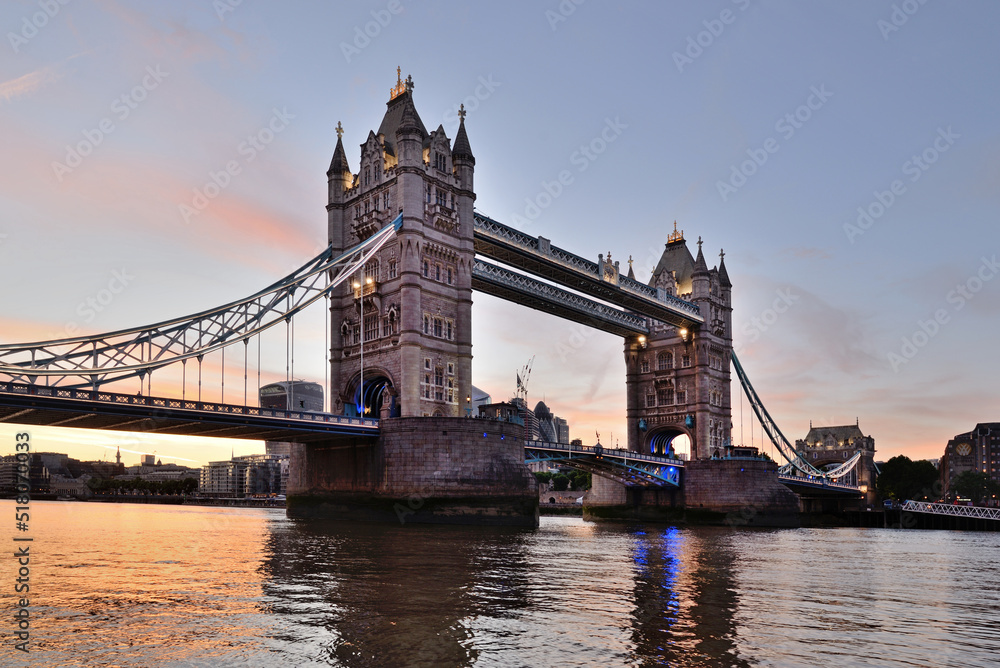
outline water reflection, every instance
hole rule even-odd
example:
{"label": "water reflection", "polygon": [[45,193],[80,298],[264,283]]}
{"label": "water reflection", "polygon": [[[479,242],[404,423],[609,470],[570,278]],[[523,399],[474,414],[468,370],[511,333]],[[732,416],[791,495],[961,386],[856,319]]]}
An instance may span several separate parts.
{"label": "water reflection", "polygon": [[485,531],[471,527],[434,527],[342,524],[296,521],[273,526],[261,569],[267,579],[263,589],[272,612],[295,617],[299,624],[276,636],[276,640],[308,645],[313,659],[346,666],[468,666],[479,658],[470,623],[480,617],[503,618],[526,606],[525,585],[529,573],[524,564],[523,530],[496,528]]}
{"label": "water reflection", "polygon": [[376,526],[291,522],[280,511],[81,503],[32,502],[32,664],[106,666],[576,666],[935,665],[994,666],[1000,647],[1000,590],[994,565],[1000,542],[998,534],[877,530],[736,530],[591,524],[572,518],[544,518],[538,530],[469,527]]}
{"label": "water reflection", "polygon": [[706,666],[746,666],[751,665],[737,655],[735,614],[739,605],[733,569],[736,557],[729,542],[731,531],[700,530],[697,534],[672,527],[644,527],[634,529],[633,561],[635,572],[634,596],[635,608],[631,616],[637,665]]}

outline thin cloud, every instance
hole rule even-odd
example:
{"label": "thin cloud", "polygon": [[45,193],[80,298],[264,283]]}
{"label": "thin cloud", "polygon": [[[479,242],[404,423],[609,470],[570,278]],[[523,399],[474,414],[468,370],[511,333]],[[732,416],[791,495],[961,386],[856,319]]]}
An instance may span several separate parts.
{"label": "thin cloud", "polygon": [[0,83],[0,94],[7,102],[23,96],[33,94],[47,85],[58,81],[63,75],[62,69],[68,63],[76,58],[85,55],[90,52],[82,52],[73,55],[58,63],[44,67],[6,82]]}
{"label": "thin cloud", "polygon": [[46,85],[56,81],[62,76],[58,71],[58,64],[45,67],[12,80],[0,83],[0,96],[8,102],[17,98],[35,93]]}

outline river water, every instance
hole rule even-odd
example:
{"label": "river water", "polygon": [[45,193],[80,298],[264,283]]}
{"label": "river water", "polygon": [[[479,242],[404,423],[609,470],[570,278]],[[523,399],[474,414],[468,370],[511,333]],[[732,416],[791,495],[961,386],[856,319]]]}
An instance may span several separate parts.
{"label": "river water", "polygon": [[[584,523],[580,518],[542,518],[539,530],[407,525],[377,526],[291,521],[279,510],[33,501],[31,511],[31,547],[31,653],[14,651],[11,616],[4,615],[2,665],[73,666],[748,666],[996,666],[1000,660],[1000,533],[864,529],[763,530]],[[16,566],[10,555],[2,560],[6,609],[11,609]],[[0,504],[14,534],[12,500]]]}

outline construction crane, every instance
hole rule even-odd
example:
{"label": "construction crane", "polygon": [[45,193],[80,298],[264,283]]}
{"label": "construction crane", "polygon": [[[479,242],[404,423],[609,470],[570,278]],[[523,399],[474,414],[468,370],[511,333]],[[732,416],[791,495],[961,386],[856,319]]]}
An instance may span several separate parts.
{"label": "construction crane", "polygon": [[517,384],[516,389],[516,397],[526,400],[527,396],[527,385],[535,356],[533,355],[525,366],[520,371],[516,373]]}

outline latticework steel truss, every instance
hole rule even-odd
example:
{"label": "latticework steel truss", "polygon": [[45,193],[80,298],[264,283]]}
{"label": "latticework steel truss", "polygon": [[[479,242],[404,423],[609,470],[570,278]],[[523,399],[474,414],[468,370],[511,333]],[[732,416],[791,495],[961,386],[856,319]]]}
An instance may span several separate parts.
{"label": "latticework steel truss", "polygon": [[101,334],[40,342],[0,345],[0,373],[17,382],[35,384],[43,377],[46,385],[70,388],[98,388],[103,384],[132,377],[142,377],[164,366],[203,356],[229,345],[246,341],[252,336],[288,320],[350,278],[373,255],[394,236],[402,221],[401,213],[395,220],[355,247],[335,257],[332,248],[328,248],[297,270],[270,286],[248,297],[213,309],[151,325]]}
{"label": "latticework steel truss", "polygon": [[1000,508],[993,508],[933,503],[908,500],[902,506],[902,510],[906,511],[958,517],[967,517],[981,519],[1000,520]]}

